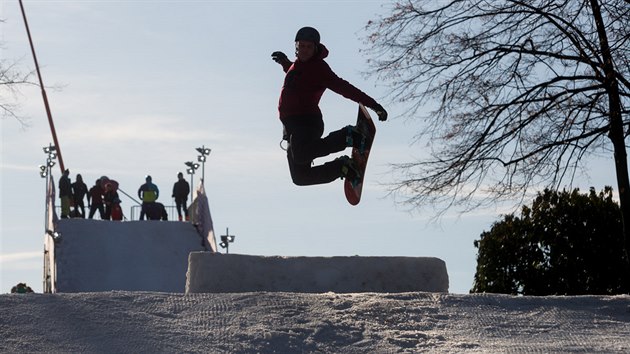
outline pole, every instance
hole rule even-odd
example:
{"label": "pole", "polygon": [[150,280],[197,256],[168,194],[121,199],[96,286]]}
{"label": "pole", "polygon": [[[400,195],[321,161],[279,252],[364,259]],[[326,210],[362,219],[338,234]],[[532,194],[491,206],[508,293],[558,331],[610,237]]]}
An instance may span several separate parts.
{"label": "pole", "polygon": [[28,38],[36,69],[40,85],[42,95],[47,115],[48,120],[52,135],[55,147],[56,146],[60,169],[62,174],[65,170],[65,167],[63,161],[59,142],[58,141],[54,124],[46,93],[36,56],[32,39],[25,12],[22,1],[23,0],[19,0],[19,2]]}
{"label": "pole", "polygon": [[193,180],[194,174],[194,170],[191,166],[192,173],[190,173],[191,177],[190,192],[191,204],[193,201],[193,197],[194,185]]}
{"label": "pole", "polygon": [[203,158],[202,163],[202,184],[205,184],[205,164],[207,157],[207,156],[205,153],[205,145],[202,145],[202,154]]}
{"label": "pole", "polygon": [[51,172],[51,169],[47,161],[46,168],[46,179],[45,183],[46,183],[45,205],[45,217],[44,230],[47,230],[49,225],[48,226],[49,218],[48,220],[49,206],[49,202],[50,184],[51,186],[50,180],[52,177],[50,176]]}
{"label": "pole", "polygon": [[202,162],[202,176],[201,183],[204,184],[205,182],[205,161],[206,159],[204,154],[204,158]]}

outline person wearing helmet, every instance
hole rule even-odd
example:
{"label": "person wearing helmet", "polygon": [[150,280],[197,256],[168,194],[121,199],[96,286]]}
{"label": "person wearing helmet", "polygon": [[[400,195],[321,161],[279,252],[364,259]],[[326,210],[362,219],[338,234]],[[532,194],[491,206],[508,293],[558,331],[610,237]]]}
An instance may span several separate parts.
{"label": "person wearing helmet", "polygon": [[145,178],[145,182],[138,190],[138,196],[142,201],[142,206],[139,220],[144,220],[146,210],[150,203],[154,203],[158,199],[159,195],[159,190],[157,186],[152,183],[152,178],[149,174]]}
{"label": "person wearing helmet", "polygon": [[344,156],[317,166],[312,166],[312,162],[316,158],[339,152],[360,142],[363,135],[353,126],[347,126],[331,133],[323,138],[324,124],[319,102],[325,90],[329,89],[355,102],[363,104],[377,113],[380,121],[388,119],[386,110],[372,98],[345,80],[337,76],[324,60],[330,52],[320,41],[320,33],[314,27],[302,27],[295,36],[295,52],[296,58],[292,63],[284,53],[277,51],[272,53],[272,59],[280,65],[286,74],[280,96],[278,108],[279,116],[284,128],[284,139],[288,140],[287,156],[291,178],[296,185],[312,185],[332,182],[338,178],[356,178],[359,173],[356,164],[352,158]]}

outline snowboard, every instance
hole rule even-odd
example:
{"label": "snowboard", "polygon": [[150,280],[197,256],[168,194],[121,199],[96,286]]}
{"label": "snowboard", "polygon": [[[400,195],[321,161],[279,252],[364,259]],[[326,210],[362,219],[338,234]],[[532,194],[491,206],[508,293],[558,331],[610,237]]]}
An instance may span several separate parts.
{"label": "snowboard", "polygon": [[357,162],[360,173],[360,177],[355,179],[346,179],[344,183],[344,190],[347,201],[352,205],[357,205],[361,199],[363,183],[368,160],[370,152],[376,132],[376,128],[366,108],[363,104],[359,104],[356,126],[366,137],[360,142],[359,146],[353,147],[351,157]]}

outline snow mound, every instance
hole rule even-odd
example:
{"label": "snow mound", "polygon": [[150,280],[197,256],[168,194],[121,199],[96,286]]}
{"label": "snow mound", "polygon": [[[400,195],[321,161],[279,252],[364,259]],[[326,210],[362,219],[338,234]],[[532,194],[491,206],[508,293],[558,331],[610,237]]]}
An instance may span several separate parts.
{"label": "snow mound", "polygon": [[92,292],[116,290],[173,292],[184,293],[185,289],[188,253],[204,250],[201,237],[190,223],[161,221],[139,221],[117,222],[97,220],[73,219],[63,219],[58,221],[57,230],[62,235],[61,242],[55,244],[56,272],[56,292]]}
{"label": "snow mound", "polygon": [[271,256],[272,257],[204,252],[192,252],[189,257],[189,267],[187,275],[186,293],[234,293],[260,291],[284,292],[321,293],[330,291],[340,293],[380,292],[392,293],[417,291],[448,292],[448,277],[445,262],[437,258],[421,257],[288,257]]}
{"label": "snow mound", "polygon": [[102,292],[104,293],[12,294],[0,295],[0,353],[380,353],[564,353],[571,352],[594,353],[627,353],[630,346],[630,296],[522,297],[486,294],[464,295],[419,292],[390,294],[374,293],[348,294],[325,293],[321,294],[267,292],[229,294],[179,294],[136,292]]}

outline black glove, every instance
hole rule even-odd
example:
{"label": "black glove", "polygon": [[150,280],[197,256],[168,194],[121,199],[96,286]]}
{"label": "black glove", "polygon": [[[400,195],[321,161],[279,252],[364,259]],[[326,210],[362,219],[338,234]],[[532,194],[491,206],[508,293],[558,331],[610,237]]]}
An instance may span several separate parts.
{"label": "black glove", "polygon": [[272,60],[273,60],[279,64],[284,66],[286,64],[290,63],[290,61],[286,55],[282,52],[278,51],[271,53]]}
{"label": "black glove", "polygon": [[384,108],[379,104],[371,108],[376,112],[378,116],[380,121],[386,121],[388,116],[388,114]]}

